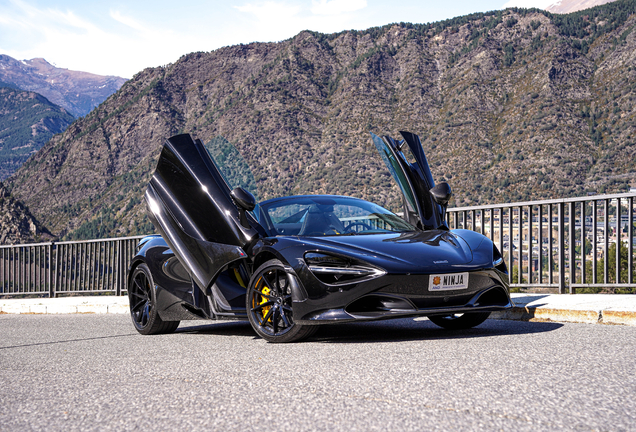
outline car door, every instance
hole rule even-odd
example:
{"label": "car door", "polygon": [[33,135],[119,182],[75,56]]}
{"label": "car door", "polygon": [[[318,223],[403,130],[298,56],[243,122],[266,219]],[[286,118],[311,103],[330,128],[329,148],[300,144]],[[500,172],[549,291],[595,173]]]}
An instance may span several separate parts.
{"label": "car door", "polygon": [[404,140],[398,141],[388,136],[379,136],[372,133],[372,140],[385,164],[402,192],[403,197],[404,219],[423,230],[438,229],[447,229],[443,216],[443,209],[433,198],[430,191],[435,185],[421,142],[418,136],[409,132],[400,132]]}
{"label": "car door", "polygon": [[151,220],[198,287],[205,293],[222,268],[234,261],[247,258],[247,248],[264,232],[252,215],[247,213],[247,224],[241,222],[239,209],[232,198],[230,187],[205,147],[199,140],[195,140],[188,134],[181,134],[168,139],[164,145],[155,171],[144,196],[149,210],[148,214]]}

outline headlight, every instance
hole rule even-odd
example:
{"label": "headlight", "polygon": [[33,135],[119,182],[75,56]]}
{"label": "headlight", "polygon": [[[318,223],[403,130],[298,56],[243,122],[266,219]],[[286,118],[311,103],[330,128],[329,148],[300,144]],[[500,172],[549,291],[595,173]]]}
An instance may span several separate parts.
{"label": "headlight", "polygon": [[502,255],[496,246],[493,243],[493,267],[497,268],[500,271],[508,275],[508,271]]}
{"label": "headlight", "polygon": [[360,282],[376,278],[386,274],[385,271],[352,259],[324,253],[316,252],[307,252],[304,257],[306,263],[309,269],[321,282],[331,285],[340,285]]}

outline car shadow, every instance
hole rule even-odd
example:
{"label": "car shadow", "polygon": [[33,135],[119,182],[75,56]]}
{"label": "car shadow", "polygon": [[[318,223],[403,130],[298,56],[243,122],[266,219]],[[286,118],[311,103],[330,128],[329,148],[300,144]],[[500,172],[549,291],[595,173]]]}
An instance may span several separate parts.
{"label": "car shadow", "polygon": [[[327,325],[321,326],[317,333],[303,343],[369,343],[380,342],[447,339],[457,339],[540,333],[557,330],[564,326],[560,323],[548,322],[530,322],[490,319],[475,328],[463,330],[446,330],[437,326],[427,319],[419,318],[405,318],[391,320]],[[188,325],[177,329],[175,333],[186,334],[206,334],[218,336],[248,336],[258,339],[248,322],[233,322],[218,322],[200,325]]]}
{"label": "car shadow", "polygon": [[[223,321],[219,322],[201,321],[182,321],[182,325],[173,333],[192,334],[207,334],[221,336],[255,336],[254,331],[248,321]],[[204,322],[207,324],[198,324]]]}
{"label": "car shadow", "polygon": [[447,330],[437,326],[427,319],[401,319],[389,321],[382,321],[325,326],[309,341],[328,343],[365,343],[399,341],[452,339],[470,339],[482,337],[491,337],[549,332],[560,329],[564,324],[551,322],[529,322],[491,319],[474,328],[462,330]]}
{"label": "car shadow", "polygon": [[[549,295],[541,294],[524,294],[513,298],[513,302],[516,307],[524,307],[528,304],[546,297]],[[544,305],[547,303],[539,303],[531,305],[534,307],[539,307]]]}

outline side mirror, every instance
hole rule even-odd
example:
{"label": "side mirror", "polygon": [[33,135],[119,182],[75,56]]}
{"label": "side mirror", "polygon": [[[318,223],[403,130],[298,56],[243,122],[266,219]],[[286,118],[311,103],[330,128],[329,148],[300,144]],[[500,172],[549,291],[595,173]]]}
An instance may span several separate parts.
{"label": "side mirror", "polygon": [[251,211],[255,208],[256,204],[256,200],[254,196],[249,192],[241,187],[237,187],[231,191],[231,195],[236,204],[243,209],[247,211]]}
{"label": "side mirror", "polygon": [[248,220],[246,215],[246,211],[253,211],[256,205],[256,200],[254,196],[249,192],[241,187],[237,187],[231,191],[231,195],[234,201],[239,207],[239,216],[241,225],[246,228],[251,228]]}
{"label": "side mirror", "polygon": [[445,182],[441,182],[431,189],[430,188],[430,192],[436,202],[441,206],[446,207],[452,195],[451,188],[449,184]]}

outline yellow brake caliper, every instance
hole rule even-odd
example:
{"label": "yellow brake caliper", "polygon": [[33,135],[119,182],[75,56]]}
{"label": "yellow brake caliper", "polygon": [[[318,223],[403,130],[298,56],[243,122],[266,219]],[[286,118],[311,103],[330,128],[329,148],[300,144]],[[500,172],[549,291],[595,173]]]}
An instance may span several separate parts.
{"label": "yellow brake caliper", "polygon": [[[236,278],[239,284],[243,287],[245,287],[245,285],[238,269],[234,268],[233,270]],[[263,317],[264,318],[267,314],[271,306],[266,306],[261,309],[262,318]],[[262,293],[268,296],[270,292],[269,288],[265,287],[262,289]],[[261,295],[261,301],[257,304],[261,305],[267,302],[269,300]],[[260,280],[260,278],[258,282],[257,280],[257,287]]]}
{"label": "yellow brake caliper", "polygon": [[[271,307],[272,306],[263,306],[261,310],[262,317],[265,318]],[[271,291],[270,290],[267,286],[266,286],[262,288],[261,292],[265,295],[269,295]],[[258,305],[262,305],[270,300],[263,296],[261,296],[261,300]],[[256,285],[257,286],[258,286],[258,282],[260,282],[260,280],[259,280]],[[272,319],[270,318],[272,317],[268,318],[268,321]]]}

